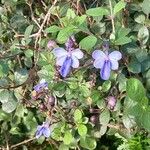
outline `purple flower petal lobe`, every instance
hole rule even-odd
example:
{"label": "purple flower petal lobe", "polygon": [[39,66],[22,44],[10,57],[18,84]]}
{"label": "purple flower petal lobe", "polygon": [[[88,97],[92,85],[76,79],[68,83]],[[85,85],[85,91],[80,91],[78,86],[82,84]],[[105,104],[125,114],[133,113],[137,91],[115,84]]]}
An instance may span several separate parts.
{"label": "purple flower petal lobe", "polygon": [[44,128],[43,131],[43,135],[48,138],[50,136],[50,132],[51,133],[49,128]]}
{"label": "purple flower petal lobe", "polygon": [[76,57],[72,56],[72,67],[74,68],[78,68],[79,66],[79,61]]}
{"label": "purple flower petal lobe", "polygon": [[107,59],[104,63],[103,67],[100,72],[101,78],[104,80],[108,80],[110,76],[111,68],[110,69],[111,65],[110,61],[107,61]]}
{"label": "purple flower petal lobe", "polygon": [[83,52],[79,49],[75,49],[71,52],[72,56],[74,56],[78,58],[78,59],[82,59],[83,57]]}
{"label": "purple flower petal lobe", "polygon": [[53,54],[57,57],[67,56],[67,54],[68,54],[66,50],[60,47],[56,48],[54,48],[52,52],[53,52]]}
{"label": "purple flower petal lobe", "polygon": [[71,69],[72,61],[71,57],[66,57],[66,58],[63,64],[60,69],[60,73],[62,77],[66,77],[70,71]]}
{"label": "purple flower petal lobe", "polygon": [[99,50],[95,50],[92,54],[92,57],[95,59],[106,59],[107,57],[105,53],[103,51]]}
{"label": "purple flower petal lobe", "polygon": [[118,51],[114,51],[109,54],[109,59],[112,60],[117,60],[117,61],[121,59],[122,58],[122,54]]}
{"label": "purple flower petal lobe", "polygon": [[117,70],[119,66],[118,61],[114,60],[110,60],[111,64],[111,69],[113,70]]}
{"label": "purple flower petal lobe", "polygon": [[56,59],[56,65],[61,66],[62,66],[67,57],[68,56],[63,56]]}
{"label": "purple flower petal lobe", "polygon": [[105,64],[105,59],[103,58],[101,59],[96,59],[93,64],[95,68],[101,68],[99,69],[103,68],[104,62]]}

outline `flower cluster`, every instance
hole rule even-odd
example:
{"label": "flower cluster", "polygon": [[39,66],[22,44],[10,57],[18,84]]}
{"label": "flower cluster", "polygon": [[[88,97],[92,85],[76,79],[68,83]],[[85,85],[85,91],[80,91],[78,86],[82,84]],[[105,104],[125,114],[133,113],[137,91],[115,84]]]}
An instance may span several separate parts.
{"label": "flower cluster", "polygon": [[[57,59],[56,60],[56,65],[61,66],[60,71],[60,73],[62,77],[66,77],[69,73],[71,69],[71,67],[74,68],[78,68],[79,66],[79,59],[83,58],[83,53],[79,48],[75,49],[74,47],[75,43],[75,39],[72,35],[65,44],[66,48],[66,51],[65,49],[60,47],[56,48],[53,49],[53,52]],[[122,58],[122,54],[118,51],[114,51],[110,53],[108,52],[109,48],[109,46],[108,42],[104,42],[103,47],[104,52],[101,50],[95,50],[92,54],[92,56],[94,60],[94,67],[98,69],[101,69],[100,74],[101,78],[104,80],[108,80],[110,76],[111,70],[117,70],[119,66],[118,61]]]}

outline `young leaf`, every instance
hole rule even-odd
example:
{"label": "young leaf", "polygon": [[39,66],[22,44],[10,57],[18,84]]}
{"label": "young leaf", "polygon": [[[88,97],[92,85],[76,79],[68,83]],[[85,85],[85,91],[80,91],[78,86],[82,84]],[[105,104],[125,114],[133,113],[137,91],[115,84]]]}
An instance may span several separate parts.
{"label": "young leaf", "polygon": [[87,15],[95,17],[107,15],[109,15],[109,13],[108,9],[107,9],[103,7],[99,7],[95,8],[92,8],[87,10],[86,13]]}
{"label": "young leaf", "polygon": [[80,136],[85,136],[87,133],[87,128],[84,124],[80,124],[78,127],[78,132]]}
{"label": "young leaf", "polygon": [[69,26],[68,26],[61,30],[60,31],[57,36],[57,39],[59,43],[65,43],[70,36],[77,30],[75,26],[71,25]]}
{"label": "young leaf", "polygon": [[102,125],[100,129],[100,134],[101,136],[105,134],[107,130],[107,125]]}
{"label": "young leaf", "polygon": [[50,27],[45,29],[45,32],[48,33],[54,33],[60,31],[60,27],[59,27],[55,25],[51,26]]}
{"label": "young leaf", "polygon": [[125,9],[126,3],[123,1],[119,1],[114,7],[114,15],[116,15],[116,13],[117,13],[123,9],[124,7]]}
{"label": "young leaf", "polygon": [[75,122],[77,122],[81,120],[82,118],[82,112],[78,109],[76,109],[74,113],[74,118]]}
{"label": "young leaf", "polygon": [[69,145],[73,140],[73,139],[72,135],[70,131],[66,131],[63,139],[64,144]]}
{"label": "young leaf", "polygon": [[69,148],[66,144],[65,146],[63,143],[59,146],[58,150],[69,150]]}
{"label": "young leaf", "polygon": [[30,44],[29,43],[31,39],[29,37],[32,32],[34,26],[32,25],[31,25],[27,27],[25,31],[25,36],[24,34],[25,38],[26,44]]}
{"label": "young leaf", "polygon": [[94,150],[95,149],[97,144],[96,145],[96,140],[92,138],[88,137],[84,138],[84,137],[80,139],[80,143],[81,147],[85,148],[89,150]]}

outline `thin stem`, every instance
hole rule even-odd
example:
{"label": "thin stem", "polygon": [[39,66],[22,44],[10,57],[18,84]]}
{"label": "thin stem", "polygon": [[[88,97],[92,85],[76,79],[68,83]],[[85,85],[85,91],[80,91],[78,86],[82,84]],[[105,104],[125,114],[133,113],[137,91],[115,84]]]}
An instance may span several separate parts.
{"label": "thin stem", "polygon": [[115,30],[114,17],[113,11],[112,4],[111,0],[109,0],[109,4],[111,16],[110,16],[112,27],[112,33],[116,34],[115,33]]}
{"label": "thin stem", "polygon": [[11,146],[11,148],[14,148],[27,143],[32,141],[36,139],[35,137],[24,141]]}
{"label": "thin stem", "polygon": [[8,137],[6,133],[5,135],[6,145],[6,150],[10,150],[8,141]]}

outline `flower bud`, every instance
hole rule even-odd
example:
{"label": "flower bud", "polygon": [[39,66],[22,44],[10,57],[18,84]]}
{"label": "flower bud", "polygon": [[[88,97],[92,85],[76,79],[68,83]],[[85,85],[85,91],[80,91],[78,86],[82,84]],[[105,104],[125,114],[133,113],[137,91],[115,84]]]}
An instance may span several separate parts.
{"label": "flower bud", "polygon": [[98,121],[98,116],[94,115],[90,117],[90,122],[94,124],[96,124]]}
{"label": "flower bud", "polygon": [[109,96],[107,99],[107,107],[112,110],[113,110],[116,104],[116,100],[114,96]]}
{"label": "flower bud", "polygon": [[56,46],[56,42],[51,40],[49,40],[47,44],[47,47],[50,49],[55,47]]}
{"label": "flower bud", "polygon": [[48,104],[53,107],[55,104],[55,98],[53,96],[49,96],[48,99]]}
{"label": "flower bud", "polygon": [[39,107],[41,111],[44,111],[48,108],[44,105],[46,104],[41,103],[39,106]]}
{"label": "flower bud", "polygon": [[109,49],[109,42],[108,41],[104,41],[103,44],[103,49],[104,51],[108,51]]}
{"label": "flower bud", "polygon": [[78,103],[77,105],[77,101],[74,100],[70,102],[70,107],[72,108],[77,107]]}

